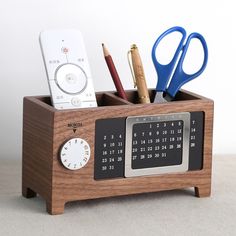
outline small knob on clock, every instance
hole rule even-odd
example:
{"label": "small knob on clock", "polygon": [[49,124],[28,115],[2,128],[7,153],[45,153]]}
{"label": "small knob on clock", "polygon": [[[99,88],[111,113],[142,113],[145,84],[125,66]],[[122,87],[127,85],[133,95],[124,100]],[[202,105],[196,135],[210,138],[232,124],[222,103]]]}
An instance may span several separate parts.
{"label": "small knob on clock", "polygon": [[63,144],[60,151],[60,158],[62,163],[64,167],[70,170],[77,170],[83,168],[87,163],[90,157],[90,147],[88,143],[83,139],[79,138],[72,138]]}

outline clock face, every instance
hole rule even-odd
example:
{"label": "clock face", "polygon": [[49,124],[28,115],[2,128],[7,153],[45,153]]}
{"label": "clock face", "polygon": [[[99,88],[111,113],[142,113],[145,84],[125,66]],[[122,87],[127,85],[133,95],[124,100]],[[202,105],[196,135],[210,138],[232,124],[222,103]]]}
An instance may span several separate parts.
{"label": "clock face", "polygon": [[60,158],[62,163],[64,167],[70,170],[77,170],[85,166],[87,163],[90,157],[90,149],[89,145],[84,139],[78,138],[74,138],[69,140],[62,146],[60,153]]}

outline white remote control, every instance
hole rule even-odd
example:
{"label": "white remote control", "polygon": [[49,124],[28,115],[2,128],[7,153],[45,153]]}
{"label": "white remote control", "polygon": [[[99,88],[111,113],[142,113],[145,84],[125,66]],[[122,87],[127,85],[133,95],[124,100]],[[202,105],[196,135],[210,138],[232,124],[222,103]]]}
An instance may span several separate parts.
{"label": "white remote control", "polygon": [[40,37],[40,43],[46,69],[49,86],[53,105],[56,109],[70,109],[90,107],[96,107],[97,105],[93,84],[92,78],[89,66],[86,52],[83,40],[80,31],[71,29],[67,29],[63,30],[50,30],[41,32]]}

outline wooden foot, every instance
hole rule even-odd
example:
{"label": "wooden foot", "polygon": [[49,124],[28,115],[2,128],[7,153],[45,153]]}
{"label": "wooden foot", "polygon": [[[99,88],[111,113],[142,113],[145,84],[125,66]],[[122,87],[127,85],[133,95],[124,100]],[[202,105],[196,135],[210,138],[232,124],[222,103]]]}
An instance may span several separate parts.
{"label": "wooden foot", "polygon": [[203,197],[209,197],[211,193],[211,185],[203,185],[205,186],[201,186],[195,187],[195,196],[200,198]]}
{"label": "wooden foot", "polygon": [[48,213],[52,215],[56,215],[63,214],[64,212],[65,203],[63,202],[56,202],[54,203],[50,202],[46,202],[46,208]]}
{"label": "wooden foot", "polygon": [[35,192],[31,189],[23,186],[22,189],[22,195],[26,198],[32,198],[37,196],[37,193]]}

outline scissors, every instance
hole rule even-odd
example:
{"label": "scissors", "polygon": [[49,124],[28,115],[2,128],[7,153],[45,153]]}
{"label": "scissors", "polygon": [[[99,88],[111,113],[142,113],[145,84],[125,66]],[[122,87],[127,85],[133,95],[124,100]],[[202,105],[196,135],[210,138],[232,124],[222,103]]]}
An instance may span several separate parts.
{"label": "scissors", "polygon": [[[188,82],[199,76],[204,70],[207,64],[208,58],[208,51],[206,42],[202,35],[198,33],[191,33],[185,43],[186,36],[186,32],[184,28],[177,26],[169,29],[160,35],[154,44],[152,50],[152,59],[158,76],[158,80],[156,88],[156,93],[154,103],[162,103],[170,101],[174,98],[176,94],[183,85]],[[164,37],[174,32],[181,32],[182,36],[181,40],[172,59],[169,64],[163,65],[158,62],[156,56],[156,49],[158,45]],[[190,42],[194,38],[198,39],[201,43],[204,51],[204,56],[203,63],[200,69],[196,72],[192,74],[188,74],[183,71],[183,62],[185,58]],[[170,79],[170,82],[168,88],[166,87]],[[183,53],[180,55],[181,51]],[[177,65],[175,69],[176,63]]]}

